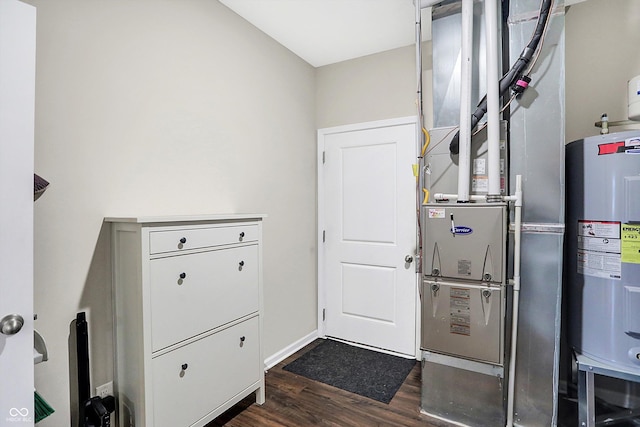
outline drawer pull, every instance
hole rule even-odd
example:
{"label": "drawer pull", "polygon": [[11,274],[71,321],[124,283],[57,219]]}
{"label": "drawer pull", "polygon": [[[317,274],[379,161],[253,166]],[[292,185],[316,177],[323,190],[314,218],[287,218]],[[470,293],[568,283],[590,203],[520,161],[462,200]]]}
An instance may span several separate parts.
{"label": "drawer pull", "polygon": [[243,347],[244,346],[245,338],[246,340],[245,336],[241,336],[240,339],[240,347]]}
{"label": "drawer pull", "polygon": [[243,262],[245,261],[240,261],[239,264],[240,267],[243,267],[245,263]]}
{"label": "drawer pull", "polygon": [[182,244],[185,244],[187,241],[186,237],[181,237],[183,238],[180,238],[179,242]]}
{"label": "drawer pull", "polygon": [[239,235],[239,241],[242,241],[245,236],[245,232],[240,232]]}
{"label": "drawer pull", "polygon": [[180,279],[184,279],[186,278],[186,274],[187,273],[184,272],[180,273],[179,277]]}
{"label": "drawer pull", "polygon": [[183,363],[181,367],[183,371],[186,371],[188,367],[188,364],[187,363]]}

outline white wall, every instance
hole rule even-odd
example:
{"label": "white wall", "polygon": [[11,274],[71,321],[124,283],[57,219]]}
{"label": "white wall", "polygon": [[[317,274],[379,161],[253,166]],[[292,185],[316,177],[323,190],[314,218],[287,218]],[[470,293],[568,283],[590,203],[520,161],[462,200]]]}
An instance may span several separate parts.
{"label": "white wall", "polygon": [[70,326],[78,311],[87,311],[89,315],[94,386],[112,379],[112,345],[109,234],[102,217],[112,215],[259,212],[269,215],[264,224],[265,358],[316,329],[315,146],[315,70],[214,0],[109,0],[27,0],[38,9],[35,171],[52,183],[35,205],[35,295],[36,327],[48,341],[49,361],[35,367],[37,390],[57,411],[38,426],[48,427],[69,425],[71,400],[76,398],[69,377],[75,366],[73,345],[69,344]]}
{"label": "white wall", "polygon": [[[627,81],[640,74],[640,56],[638,49],[640,42],[640,0],[589,0],[572,6],[567,10],[565,23],[566,45],[566,142],[598,134],[600,130],[594,126],[603,113],[608,113],[610,122],[628,119],[627,98]],[[640,128],[640,126],[610,128],[610,132]]]}
{"label": "white wall", "polygon": [[[416,115],[416,70],[415,47],[409,46],[317,68],[317,128],[323,128],[363,122]],[[428,130],[432,125],[432,65],[431,42],[427,41],[422,43],[423,53],[423,96],[425,124]]]}

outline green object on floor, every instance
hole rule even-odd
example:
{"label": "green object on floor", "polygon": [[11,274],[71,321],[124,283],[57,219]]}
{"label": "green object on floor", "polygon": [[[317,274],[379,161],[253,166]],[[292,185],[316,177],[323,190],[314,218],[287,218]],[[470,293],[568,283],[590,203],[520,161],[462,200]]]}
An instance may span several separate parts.
{"label": "green object on floor", "polygon": [[35,391],[34,392],[35,400],[34,405],[35,419],[36,424],[56,411]]}

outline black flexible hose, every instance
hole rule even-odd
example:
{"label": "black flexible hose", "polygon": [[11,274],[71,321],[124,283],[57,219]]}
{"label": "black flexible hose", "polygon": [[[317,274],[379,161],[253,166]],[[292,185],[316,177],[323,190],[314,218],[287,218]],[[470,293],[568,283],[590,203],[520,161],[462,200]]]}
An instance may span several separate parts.
{"label": "black flexible hose", "polygon": [[[528,44],[521,53],[518,59],[507,73],[500,79],[499,86],[499,93],[502,97],[522,74],[529,63],[539,44],[550,16],[552,0],[542,0],[538,21],[532,37]],[[471,117],[471,129],[474,129],[487,112],[487,99],[485,95],[480,102]],[[449,149],[452,154],[459,154],[459,129],[454,136],[450,144]]]}

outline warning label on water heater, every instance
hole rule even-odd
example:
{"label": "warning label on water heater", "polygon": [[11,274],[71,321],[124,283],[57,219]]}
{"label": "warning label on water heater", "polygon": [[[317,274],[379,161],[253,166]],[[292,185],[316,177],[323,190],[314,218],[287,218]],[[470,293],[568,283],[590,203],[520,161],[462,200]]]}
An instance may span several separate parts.
{"label": "warning label on water heater", "polygon": [[640,264],[640,225],[630,224],[622,224],[622,262],[629,263]]}
{"label": "warning label on water heater", "polygon": [[622,223],[614,221],[597,221],[579,220],[577,234],[577,271],[579,274],[613,280],[621,280],[621,254],[622,248],[621,233],[620,228]]}

